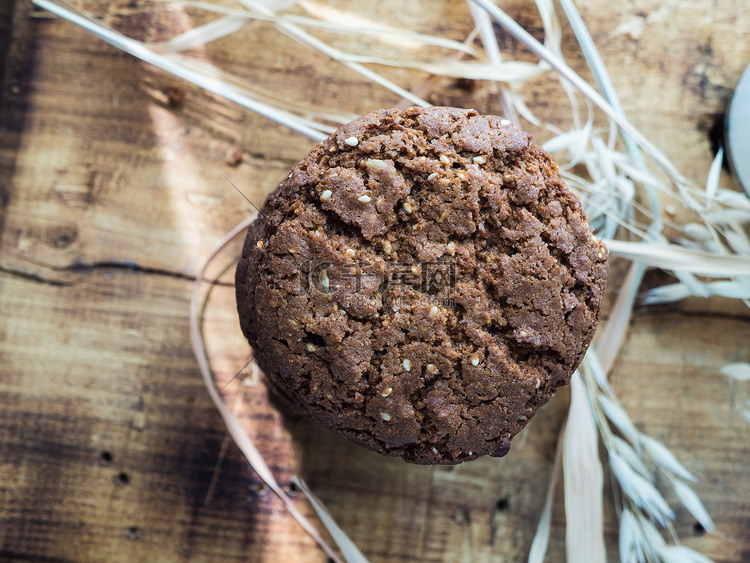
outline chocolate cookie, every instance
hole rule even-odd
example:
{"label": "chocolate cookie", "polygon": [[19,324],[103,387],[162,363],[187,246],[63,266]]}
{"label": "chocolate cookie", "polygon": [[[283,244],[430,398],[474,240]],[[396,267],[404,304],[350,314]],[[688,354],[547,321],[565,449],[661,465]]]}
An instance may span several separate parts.
{"label": "chocolate cookie", "polygon": [[256,352],[257,361],[274,386],[310,417],[364,447],[414,463],[447,464],[508,452],[511,439],[562,384],[567,384],[589,345],[597,324],[607,272],[607,250],[593,235],[580,204],[562,180],[547,153],[530,143],[530,136],[499,117],[479,115],[475,110],[439,108],[377,111],[345,125],[306,156],[270,196],[248,234],[235,277],[241,328]]}

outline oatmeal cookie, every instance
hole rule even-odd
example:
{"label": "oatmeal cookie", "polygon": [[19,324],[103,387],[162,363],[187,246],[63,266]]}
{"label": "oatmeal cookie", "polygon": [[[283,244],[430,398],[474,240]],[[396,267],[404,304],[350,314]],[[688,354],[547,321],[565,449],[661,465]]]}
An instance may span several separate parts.
{"label": "oatmeal cookie", "polygon": [[530,142],[530,136],[499,117],[482,115],[472,110],[437,107],[378,111],[350,122],[312,150],[271,195],[248,233],[235,278],[240,324],[271,384],[302,411],[330,429],[367,448],[414,463],[447,464],[508,453],[511,439],[560,386],[567,384],[590,343],[597,325],[607,273],[607,249],[592,233],[580,203],[563,182],[548,154]]}

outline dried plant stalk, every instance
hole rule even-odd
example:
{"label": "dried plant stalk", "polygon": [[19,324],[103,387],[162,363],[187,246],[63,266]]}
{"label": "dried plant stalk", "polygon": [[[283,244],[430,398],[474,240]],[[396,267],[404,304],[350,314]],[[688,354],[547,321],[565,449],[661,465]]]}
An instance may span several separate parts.
{"label": "dried plant stalk", "polygon": [[568,561],[584,561],[594,563],[603,563],[607,560],[604,543],[602,507],[602,486],[603,482],[602,469],[599,459],[597,429],[589,404],[586,388],[577,370],[571,380],[571,401],[563,444],[563,465],[565,490],[566,532],[566,549]]}
{"label": "dried plant stalk", "polygon": [[[301,513],[292,500],[279,485],[262,456],[241,424],[226,404],[217,389],[206,351],[201,328],[201,302],[199,297],[206,270],[213,259],[232,241],[238,236],[244,233],[255,219],[255,215],[251,215],[229,232],[217,245],[200,268],[194,284],[190,306],[190,341],[200,370],[210,397],[222,417],[229,433],[258,476],[282,501],[292,516],[334,562],[341,563],[339,556],[323,538],[309,520]],[[349,543],[339,544],[343,552],[352,555],[351,541],[346,538]],[[341,542],[343,533],[337,526],[332,531],[333,538]],[[359,553],[359,558],[346,559],[350,562],[360,562],[365,559]],[[330,519],[324,520],[324,524],[329,524]]]}

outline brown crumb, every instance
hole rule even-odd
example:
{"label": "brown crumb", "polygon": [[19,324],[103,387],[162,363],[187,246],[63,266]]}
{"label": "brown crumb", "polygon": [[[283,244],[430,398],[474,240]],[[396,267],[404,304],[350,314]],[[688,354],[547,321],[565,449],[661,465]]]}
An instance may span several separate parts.
{"label": "brown crumb", "polygon": [[185,99],[186,95],[186,90],[181,86],[176,85],[172,85],[167,88],[165,93],[167,97],[167,102],[169,106],[174,108],[181,107]]}
{"label": "brown crumb", "polygon": [[227,152],[226,160],[226,164],[229,166],[234,167],[238,166],[242,162],[244,158],[243,152],[239,147],[234,149]]}

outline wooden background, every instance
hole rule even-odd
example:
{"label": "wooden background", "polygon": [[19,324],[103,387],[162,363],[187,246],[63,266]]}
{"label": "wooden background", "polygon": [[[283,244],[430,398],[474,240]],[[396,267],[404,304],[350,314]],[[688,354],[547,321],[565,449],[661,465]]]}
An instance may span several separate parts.
{"label": "wooden background", "polygon": [[[323,555],[249,469],[228,436],[203,387],[188,343],[187,304],[197,267],[220,237],[250,212],[250,205],[225,182],[228,177],[257,205],[313,144],[307,139],[167,75],[18,0],[0,1],[0,402],[0,559],[4,561],[326,561]],[[299,473],[324,500],[342,526],[372,561],[525,561],[539,516],[568,395],[562,393],[532,421],[524,445],[517,440],[507,458],[480,460],[455,467],[414,467],[364,451],[274,408],[256,374],[244,374],[224,390],[282,484]],[[637,309],[627,343],[611,378],[637,427],[664,441],[700,480],[695,487],[717,524],[717,534],[704,534],[684,508],[677,508],[676,528],[684,543],[721,562],[750,561],[750,426],[731,410],[727,379],[717,371],[725,362],[750,360],[750,310],[722,300],[693,300],[673,306]],[[750,56],[750,5],[744,0],[629,1],[585,0],[578,2],[632,121],[670,156],[687,176],[703,182],[712,158],[709,134]],[[359,113],[396,104],[397,98],[257,22],[234,38],[219,41],[196,53],[274,92],[309,103]],[[463,40],[473,27],[464,2],[446,0],[351,2],[338,0],[330,5],[359,16]],[[207,312],[210,351],[219,378],[225,381],[247,361],[249,350],[238,331],[231,286],[215,288]],[[154,15],[143,1],[101,3],[108,22],[148,40],[162,40],[191,20],[178,9]],[[441,80],[429,101],[499,113],[497,98],[490,85]],[[542,117],[565,127],[570,112],[553,80],[545,79],[528,92],[528,104]],[[558,493],[548,561],[564,561],[564,510]],[[504,9],[539,37],[542,26],[529,2],[511,0]],[[605,498],[605,529],[611,560],[616,560],[617,523],[609,493]],[[568,27],[563,26],[570,64],[589,77]],[[424,77],[392,69],[387,74],[411,89]],[[626,21],[643,24],[642,35],[615,33],[617,26]],[[511,57],[529,57],[500,31],[501,44]],[[226,154],[239,148],[245,156],[239,167],[227,166]],[[184,92],[184,101],[170,105],[170,87]],[[359,39],[367,50],[380,48],[374,41]],[[618,267],[609,290],[616,293]],[[648,283],[668,281],[657,274]]]}

